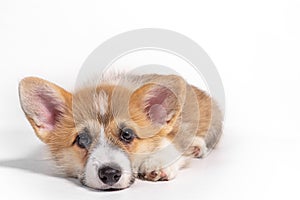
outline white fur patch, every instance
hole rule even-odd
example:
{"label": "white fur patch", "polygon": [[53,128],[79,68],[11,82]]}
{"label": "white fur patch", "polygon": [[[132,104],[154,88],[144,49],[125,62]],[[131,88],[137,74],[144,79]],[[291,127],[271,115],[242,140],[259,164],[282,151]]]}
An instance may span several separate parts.
{"label": "white fur patch", "polygon": [[182,155],[171,142],[171,141],[166,138],[161,141],[161,143],[159,149],[155,152],[148,155],[141,155],[139,156],[139,160],[137,160],[133,163],[138,163],[139,166],[135,166],[135,170],[138,170],[138,174],[139,173],[145,174],[145,178],[148,179],[147,177],[152,171],[156,171],[159,175],[153,179],[152,180],[156,181],[160,179],[160,175],[162,172],[167,176],[168,180],[175,178],[180,168],[182,168],[186,164],[189,159],[189,158]]}
{"label": "white fur patch", "polygon": [[106,143],[105,132],[104,133],[104,128],[101,124],[100,131],[100,136],[99,134],[100,144],[102,144]]}
{"label": "white fur patch", "polygon": [[96,100],[95,101],[96,105],[95,105],[97,110],[100,114],[102,116],[106,114],[108,110],[108,97],[106,93],[103,90],[101,91],[95,96]]}
{"label": "white fur patch", "polygon": [[[122,149],[112,144],[106,139],[103,126],[101,128],[99,142],[91,154],[87,162],[85,170],[85,176],[84,183],[88,186],[97,189],[121,188],[125,188],[129,186],[131,181],[132,175],[130,161],[128,157]],[[98,169],[103,166],[112,164],[113,163],[118,164],[122,171],[122,175],[118,182],[111,186],[107,185],[102,182],[98,176]]]}

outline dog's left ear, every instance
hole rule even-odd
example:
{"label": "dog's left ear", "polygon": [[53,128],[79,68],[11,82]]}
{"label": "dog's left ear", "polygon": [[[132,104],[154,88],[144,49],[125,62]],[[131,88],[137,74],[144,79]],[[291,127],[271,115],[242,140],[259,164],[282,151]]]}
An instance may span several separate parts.
{"label": "dog's left ear", "polygon": [[139,126],[144,127],[151,126],[153,129],[153,126],[160,127],[171,126],[176,119],[180,113],[182,108],[185,97],[186,83],[183,79],[175,75],[157,75],[154,79],[135,90],[133,94],[131,95],[129,105],[129,112],[131,117]]}
{"label": "dog's left ear", "polygon": [[47,143],[50,135],[58,128],[63,117],[70,115],[72,107],[72,94],[66,91],[62,88],[54,84],[42,79],[33,77],[27,77],[20,82],[19,86],[19,90],[20,102],[23,110],[26,116],[33,128],[36,134],[43,142]]}

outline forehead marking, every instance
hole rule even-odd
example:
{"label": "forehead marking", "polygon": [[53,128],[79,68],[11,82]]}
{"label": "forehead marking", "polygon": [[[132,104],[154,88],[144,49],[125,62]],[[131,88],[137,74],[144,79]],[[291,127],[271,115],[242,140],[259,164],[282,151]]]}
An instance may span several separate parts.
{"label": "forehead marking", "polygon": [[101,125],[100,130],[100,137],[99,138],[100,144],[102,144],[106,143],[105,133],[103,125]]}
{"label": "forehead marking", "polygon": [[104,116],[106,113],[108,109],[108,97],[106,93],[103,90],[99,92],[98,97],[98,101],[96,101],[97,106],[96,106],[98,109],[99,114],[102,116]]}

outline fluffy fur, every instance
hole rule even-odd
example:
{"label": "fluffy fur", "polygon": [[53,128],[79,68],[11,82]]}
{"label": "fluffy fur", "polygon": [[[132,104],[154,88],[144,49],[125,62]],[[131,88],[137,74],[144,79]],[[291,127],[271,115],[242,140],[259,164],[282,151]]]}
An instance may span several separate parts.
{"label": "fluffy fur", "polygon": [[[153,74],[138,76],[128,75],[118,75],[100,78],[97,84],[89,84],[71,93],[52,83],[38,78],[30,77],[21,80],[19,88],[20,100],[23,111],[38,137],[47,144],[54,160],[67,176],[79,178],[83,184],[96,189],[122,189],[130,186],[136,177],[151,181],[172,180],[177,174],[179,169],[185,166],[192,157],[204,157],[212,150],[217,143],[222,132],[222,114],[214,100],[204,92],[189,84],[179,76],[173,75],[161,75]],[[117,183],[106,183],[100,171],[105,166],[111,167],[117,165],[121,175],[115,176]],[[128,143],[121,140],[120,131],[128,128],[134,132],[134,139]],[[78,135],[83,132],[92,140],[88,147],[84,148],[78,144]]]}

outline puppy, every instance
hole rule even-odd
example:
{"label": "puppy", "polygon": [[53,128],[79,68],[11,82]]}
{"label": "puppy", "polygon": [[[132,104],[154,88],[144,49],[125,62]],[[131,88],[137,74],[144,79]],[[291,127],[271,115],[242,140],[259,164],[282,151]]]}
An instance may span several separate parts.
{"label": "puppy", "polygon": [[156,74],[140,75],[119,74],[101,77],[97,84],[88,84],[71,93],[56,85],[40,78],[30,77],[23,79],[19,86],[19,92],[21,107],[39,139],[46,143],[54,160],[67,176],[78,178],[82,184],[95,189],[105,190],[110,189],[123,189],[129,187],[136,178],[152,181],[162,181],[174,179],[180,168],[184,167],[192,157],[198,158],[206,156],[214,147],[220,138],[222,131],[222,113],[213,99],[204,92],[189,84],[181,77],[174,75],[160,75]]}

